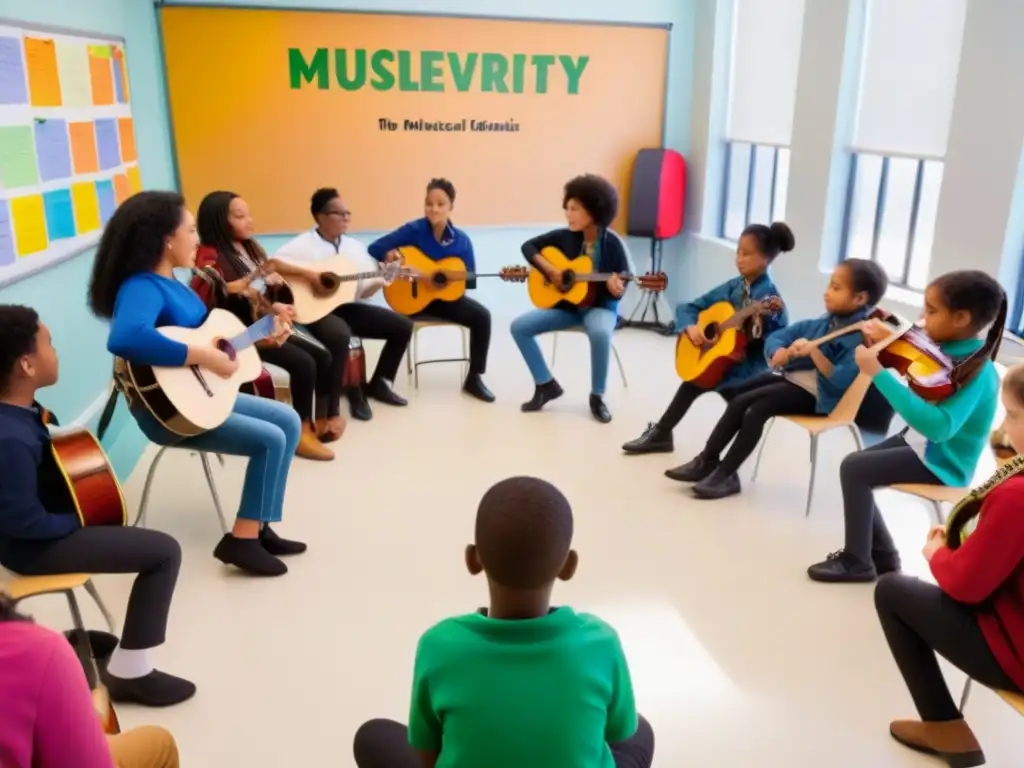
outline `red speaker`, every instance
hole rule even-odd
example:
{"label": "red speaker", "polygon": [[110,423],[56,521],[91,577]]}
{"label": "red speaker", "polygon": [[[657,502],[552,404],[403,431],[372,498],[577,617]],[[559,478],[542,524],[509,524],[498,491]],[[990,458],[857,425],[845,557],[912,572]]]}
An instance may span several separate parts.
{"label": "red speaker", "polygon": [[627,235],[658,240],[671,238],[679,234],[683,226],[685,199],[685,182],[686,164],[682,154],[670,149],[643,149],[638,152],[634,163],[630,189],[627,228]]}

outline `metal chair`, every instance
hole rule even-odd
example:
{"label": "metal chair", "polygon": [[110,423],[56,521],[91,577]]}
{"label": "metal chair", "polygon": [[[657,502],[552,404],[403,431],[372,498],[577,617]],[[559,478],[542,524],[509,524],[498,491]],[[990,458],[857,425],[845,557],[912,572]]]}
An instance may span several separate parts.
{"label": "metal chair", "polygon": [[[145,527],[146,523],[146,515],[153,482],[157,468],[165,454],[173,446],[161,446],[151,464],[146,476],[138,513],[133,525]],[[198,451],[201,463],[220,523],[222,533],[226,534],[230,529],[224,514],[220,498],[215,483],[210,462],[210,454]],[[222,467],[224,464],[223,455],[215,454]]]}
{"label": "metal chair", "polygon": [[[422,318],[414,321],[414,325],[411,342],[406,354],[407,372],[414,380],[414,387],[418,390],[419,382],[419,367],[426,364],[443,363],[460,363],[462,368],[462,375],[464,379],[468,371],[469,357],[469,330],[463,326],[437,319]],[[424,360],[419,360],[418,337],[420,331],[427,327],[457,327],[461,331],[462,351],[462,357],[456,358],[440,358]]]}
{"label": "metal chair", "polygon": [[970,488],[953,487],[931,484],[897,484],[889,487],[893,490],[917,497],[930,503],[933,509],[937,524],[941,525],[945,523],[945,518],[943,512],[943,503],[954,505],[970,492]]}
{"label": "metal chair", "polygon": [[[993,689],[998,695],[1019,713],[1024,715],[1024,695],[1009,691]],[[968,676],[962,691],[959,709],[963,713],[969,698],[972,688],[973,680]]]}
{"label": "metal chair", "polygon": [[[586,330],[581,326],[553,333],[551,361],[551,368],[554,368],[556,359],[558,337],[560,333],[576,333],[585,334]],[[621,378],[623,387],[628,387],[628,382],[620,356],[613,340],[611,344],[611,350]]]}
{"label": "metal chair", "polygon": [[116,634],[116,626],[113,618],[103,602],[89,574],[61,574],[42,576],[24,576],[16,575],[9,581],[3,585],[3,590],[8,594],[15,605],[23,600],[46,594],[63,593],[67,600],[75,628],[79,630],[85,629],[81,613],[74,590],[79,587],[84,588],[97,605],[111,633]]}
{"label": "metal chair", "polygon": [[810,457],[811,469],[806,501],[805,516],[809,516],[811,509],[817,465],[818,451],[818,439],[822,434],[838,429],[848,430],[853,437],[858,450],[864,450],[864,441],[859,428],[854,421],[871,384],[870,378],[860,373],[828,416],[805,416],[801,415],[781,416],[771,419],[766,426],[755,461],[751,482],[756,481],[764,448],[776,418],[784,419],[806,430],[810,438]]}

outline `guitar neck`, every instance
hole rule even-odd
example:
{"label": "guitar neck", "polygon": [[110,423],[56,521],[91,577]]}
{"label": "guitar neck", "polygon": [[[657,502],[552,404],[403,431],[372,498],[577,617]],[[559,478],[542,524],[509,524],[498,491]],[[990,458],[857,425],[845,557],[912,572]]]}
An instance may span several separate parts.
{"label": "guitar neck", "polygon": [[865,325],[867,321],[859,321],[831,332],[810,342],[813,347],[816,348],[834,339],[847,334],[861,330]]}
{"label": "guitar neck", "polygon": [[230,346],[237,351],[241,351],[273,335],[275,328],[275,316],[272,314],[266,314],[250,326],[243,332],[229,341]]}
{"label": "guitar neck", "polygon": [[757,314],[763,307],[759,304],[753,304],[739,311],[718,326],[720,331],[739,327],[749,319]]}
{"label": "guitar neck", "polygon": [[576,280],[582,282],[606,282],[614,276],[618,276],[624,283],[632,281],[636,278],[634,275],[623,273],[586,273],[586,274],[576,274]]}

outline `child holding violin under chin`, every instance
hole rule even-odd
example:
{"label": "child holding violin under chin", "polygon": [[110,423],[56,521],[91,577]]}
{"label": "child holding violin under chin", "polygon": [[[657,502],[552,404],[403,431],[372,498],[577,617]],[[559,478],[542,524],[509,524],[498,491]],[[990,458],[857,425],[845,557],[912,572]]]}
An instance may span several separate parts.
{"label": "child holding violin under chin", "polygon": [[[900,433],[876,445],[848,455],[840,466],[845,521],[845,548],[807,569],[811,580],[826,582],[873,582],[879,575],[900,570],[901,564],[897,550],[873,497],[873,489],[898,484],[941,484],[949,486],[968,486],[987,443],[997,405],[999,380],[993,361],[998,351],[1007,310],[1006,294],[995,279],[976,269],[948,273],[937,278],[926,289],[921,329],[952,362],[952,395],[940,401],[930,401],[917,394],[879,361],[877,344],[892,333],[882,321],[872,321],[863,331],[866,345],[855,350],[857,365],[909,426]],[[984,339],[978,337],[986,327],[990,328]]]}

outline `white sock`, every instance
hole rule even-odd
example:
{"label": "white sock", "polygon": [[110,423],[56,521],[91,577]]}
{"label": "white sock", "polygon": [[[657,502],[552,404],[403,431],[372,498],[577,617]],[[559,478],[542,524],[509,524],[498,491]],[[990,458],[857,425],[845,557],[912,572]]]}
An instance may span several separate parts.
{"label": "white sock", "polygon": [[108,666],[109,675],[122,679],[135,679],[143,677],[153,671],[153,667],[149,660],[148,650],[126,650],[119,645],[115,648]]}

